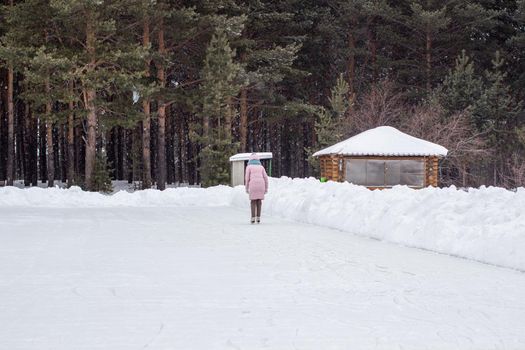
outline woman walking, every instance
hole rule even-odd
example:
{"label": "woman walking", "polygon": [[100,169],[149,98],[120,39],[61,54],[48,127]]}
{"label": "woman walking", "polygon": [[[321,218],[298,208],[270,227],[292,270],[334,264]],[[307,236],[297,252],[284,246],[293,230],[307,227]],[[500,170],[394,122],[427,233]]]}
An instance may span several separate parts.
{"label": "woman walking", "polygon": [[262,203],[265,194],[268,190],[268,179],[267,174],[258,157],[254,152],[249,159],[248,165],[245,172],[245,183],[246,191],[249,195],[249,198],[251,202],[251,224],[260,223]]}

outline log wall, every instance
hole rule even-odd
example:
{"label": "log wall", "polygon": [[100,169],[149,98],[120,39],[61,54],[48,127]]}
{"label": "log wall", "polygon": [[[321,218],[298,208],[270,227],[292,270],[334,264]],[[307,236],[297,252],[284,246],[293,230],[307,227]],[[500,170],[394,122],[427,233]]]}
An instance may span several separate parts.
{"label": "log wall", "polygon": [[332,181],[342,181],[343,179],[339,171],[339,161],[340,157],[332,156],[323,156],[319,158],[320,164],[321,177],[325,178]]}
{"label": "log wall", "polygon": [[[346,165],[345,167],[344,160],[347,158],[358,159],[383,160],[424,160],[425,168],[425,187],[430,186],[437,187],[439,182],[439,177],[438,173],[439,169],[439,158],[435,156],[427,157],[394,157],[390,156],[388,157],[372,156],[368,157],[364,156],[358,156],[346,157],[333,155],[331,156],[323,156],[319,157],[321,177],[325,178],[332,181],[342,181],[346,178],[345,173]],[[339,164],[341,160],[343,165],[340,171]],[[369,187],[371,189],[382,188],[384,187]]]}

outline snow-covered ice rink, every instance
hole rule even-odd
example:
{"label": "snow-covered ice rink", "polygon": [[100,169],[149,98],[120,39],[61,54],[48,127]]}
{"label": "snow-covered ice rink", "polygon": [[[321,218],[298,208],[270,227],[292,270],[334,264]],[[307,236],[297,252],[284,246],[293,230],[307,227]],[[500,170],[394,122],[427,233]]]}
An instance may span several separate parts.
{"label": "snow-covered ice rink", "polygon": [[357,236],[345,232],[265,216],[261,225],[249,225],[247,211],[227,206],[218,207],[124,208],[1,208],[0,216],[0,350],[46,350],[211,349],[513,349],[525,349],[525,273],[514,270]]}

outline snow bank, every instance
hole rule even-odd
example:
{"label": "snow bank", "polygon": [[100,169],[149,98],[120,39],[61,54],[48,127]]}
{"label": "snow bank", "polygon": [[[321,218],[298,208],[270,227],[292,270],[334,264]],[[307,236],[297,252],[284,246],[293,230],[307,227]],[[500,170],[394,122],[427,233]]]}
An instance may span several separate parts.
{"label": "snow bank", "polygon": [[227,186],[217,186],[209,189],[184,187],[178,188],[169,188],[164,191],[151,189],[132,192],[124,191],[119,191],[111,195],[84,191],[77,187],[71,187],[70,189],[52,188],[45,189],[33,187],[25,189],[21,189],[14,187],[8,187],[0,188],[0,207],[53,207],[58,208],[81,207],[126,207],[185,206],[226,206],[231,204],[232,188]]}
{"label": "snow bank", "polygon": [[[454,187],[441,189],[433,188],[415,190],[402,186],[387,190],[373,191],[347,183],[321,183],[314,179],[296,179],[282,178],[271,180],[270,191],[263,205],[263,212],[288,218],[294,220],[337,229],[359,235],[458,256],[525,271],[525,188],[520,188],[515,192],[493,187],[477,189],[459,190]],[[246,206],[246,198],[241,188],[237,188],[233,202],[237,206]]]}
{"label": "snow bank", "polygon": [[[453,187],[442,189],[431,188],[416,190],[401,186],[381,191],[370,191],[362,187],[344,183],[321,183],[314,179],[292,179],[291,178],[270,179],[270,191],[263,205],[263,213],[303,222],[337,229],[354,234],[458,256],[525,271],[525,189],[521,188],[514,192],[492,187],[462,191]],[[56,207],[60,208],[79,207],[225,206],[232,205],[248,210],[248,199],[243,187],[218,186],[211,188],[176,188],[163,191],[149,190],[132,192],[120,191],[112,195],[86,192],[77,187],[69,189],[44,189],[38,188],[20,189],[12,187],[0,188],[0,207]]]}

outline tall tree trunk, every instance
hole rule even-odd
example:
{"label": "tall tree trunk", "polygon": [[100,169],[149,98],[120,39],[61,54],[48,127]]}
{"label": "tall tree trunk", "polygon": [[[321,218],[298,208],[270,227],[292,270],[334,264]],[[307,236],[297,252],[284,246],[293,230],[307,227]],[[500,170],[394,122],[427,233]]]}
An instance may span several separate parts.
{"label": "tall tree trunk", "polygon": [[158,128],[158,124],[156,119],[152,119],[151,122],[151,133],[152,131],[151,140],[151,165],[152,181],[153,185],[155,183],[158,176],[157,167],[157,163],[156,159],[158,146],[158,138],[157,134]]}
{"label": "tall tree trunk", "polygon": [[[151,105],[149,97],[143,99],[143,114],[142,129],[142,156],[143,160],[142,179],[142,188],[145,189],[150,188],[152,183],[151,176],[151,152],[150,148],[151,142]],[[143,23],[143,47],[149,49],[150,43],[150,21],[148,16],[145,16]],[[146,75],[149,77],[150,73],[150,65],[151,61],[149,55],[145,62]]]}
{"label": "tall tree trunk", "polygon": [[75,172],[75,154],[74,131],[74,102],[70,100],[69,105],[69,110],[67,128],[68,126],[67,133],[67,147],[68,151],[67,164],[67,186],[69,187],[73,186],[74,182]]}
{"label": "tall tree trunk", "polygon": [[349,102],[349,106],[352,106],[355,92],[355,67],[356,63],[355,56],[355,38],[352,30],[349,30],[348,37],[348,43],[349,55],[347,65],[348,73],[348,80],[349,90],[348,95],[350,100]]}
{"label": "tall tree trunk", "polygon": [[158,110],[158,129],[157,162],[158,172],[157,185],[157,189],[164,190],[166,186],[166,128],[166,107],[164,104],[160,104]]}
{"label": "tall tree trunk", "polygon": [[115,180],[119,180],[119,127],[115,126],[109,131],[110,141],[108,151],[108,157],[111,151],[112,176]]}
{"label": "tall tree trunk", "polygon": [[118,130],[119,151],[118,154],[119,154],[118,161],[118,170],[117,172],[118,176],[117,180],[124,180],[125,176],[124,172],[125,166],[125,156],[127,143],[126,136],[126,131],[123,127],[119,127]]}
{"label": "tall tree trunk", "polygon": [[26,103],[24,107],[23,121],[22,134],[22,156],[23,154],[22,162],[24,169],[24,186],[31,186],[31,156],[30,135],[32,131],[31,129],[31,125],[29,117],[29,104]]}
{"label": "tall tree trunk", "polygon": [[366,32],[367,34],[367,41],[368,51],[367,60],[371,66],[372,78],[373,81],[376,81],[378,76],[377,71],[377,45],[372,27],[373,21],[374,23],[374,18],[370,18],[367,22]]}
{"label": "tall tree trunk", "polygon": [[128,181],[129,184],[132,184],[134,179],[133,178],[134,174],[133,145],[133,139],[134,131],[137,128],[133,129],[125,129],[126,151],[126,159],[125,157],[126,165],[125,169],[126,171],[126,177]]}
{"label": "tall tree trunk", "polygon": [[143,100],[143,111],[144,115],[143,117],[141,134],[142,138],[142,158],[143,162],[142,167],[142,189],[150,188],[152,183],[151,174],[151,131],[150,100]]}
{"label": "tall tree trunk", "polygon": [[426,71],[426,90],[429,92],[431,88],[431,72],[432,66],[431,57],[432,43],[432,39],[430,35],[431,34],[427,32],[426,37],[426,49],[425,53]]}
{"label": "tall tree trunk", "polygon": [[67,151],[68,147],[67,142],[67,137],[66,133],[67,123],[61,123],[59,130],[59,137],[60,141],[59,154],[60,172],[62,184],[67,184]]}
{"label": "tall tree trunk", "polygon": [[243,87],[240,92],[240,122],[239,126],[240,130],[239,129],[240,139],[240,152],[247,152],[247,147],[248,125],[248,109],[247,92],[247,88]]}
{"label": "tall tree trunk", "polygon": [[33,131],[31,127],[30,111],[29,104],[26,103],[25,106],[24,120],[23,145],[23,151],[24,157],[23,161],[24,167],[24,186],[30,186],[31,182],[32,174],[32,150],[31,139]]}
{"label": "tall tree trunk", "polygon": [[[96,92],[91,83],[87,86],[84,86],[84,101],[87,112],[87,135],[85,153],[85,185],[88,190],[93,190],[92,180],[92,176],[95,163],[96,153],[96,141],[97,117],[95,104]],[[86,49],[89,61],[88,66],[88,71],[91,72],[95,70],[96,61],[95,52],[95,45],[96,41],[95,34],[95,28],[93,22],[93,14],[87,12],[86,33]]]}
{"label": "tall tree trunk", "polygon": [[8,128],[7,137],[7,155],[6,178],[6,185],[12,186],[14,181],[14,116],[14,70],[12,66],[13,65],[9,65],[7,75],[7,130]]}
{"label": "tall tree trunk", "polygon": [[178,130],[179,146],[179,151],[180,159],[179,157],[180,171],[180,176],[179,181],[182,183],[187,183],[189,177],[188,166],[187,149],[188,141],[187,139],[188,135],[186,132],[186,128],[188,115],[185,113],[180,121]]}
{"label": "tall tree trunk", "polygon": [[74,128],[75,138],[74,137],[75,151],[75,173],[77,176],[84,173],[84,167],[83,160],[85,156],[84,154],[85,150],[85,144],[83,141],[84,136],[83,135],[84,128],[83,125],[83,121],[80,123],[76,124]]}
{"label": "tall tree trunk", "polygon": [[[25,111],[24,105],[23,103],[15,104],[15,112],[14,135],[15,142],[14,173],[14,179],[19,179],[23,178],[24,170],[23,158],[24,158],[23,151],[24,153],[23,136],[24,115]],[[14,90],[17,95],[18,85],[19,84],[15,84]],[[17,79],[16,74],[15,76],[15,82]]]}
{"label": "tall tree trunk", "polygon": [[166,171],[166,180],[167,184],[173,184],[175,181],[175,149],[176,151],[175,137],[174,133],[175,131],[174,124],[173,111],[174,110],[170,109],[167,114],[166,123]]}
{"label": "tall tree trunk", "polygon": [[37,128],[39,129],[39,133],[38,144],[40,157],[39,162],[39,169],[40,179],[42,183],[45,183],[47,179],[46,155],[46,136],[45,138],[46,133],[45,122],[39,117]]}
{"label": "tall tree trunk", "polygon": [[[53,187],[54,185],[55,166],[53,136],[53,123],[50,121],[46,121],[46,141],[47,173],[47,177],[48,187]],[[47,111],[47,105],[46,108]]]}
{"label": "tall tree trunk", "polygon": [[85,185],[88,190],[93,190],[92,181],[92,174],[94,169],[96,154],[96,137],[97,117],[94,102],[96,95],[95,89],[88,88],[85,92],[85,100],[87,112],[87,134],[85,150]]}
{"label": "tall tree trunk", "polygon": [[227,134],[225,135],[229,138],[231,138],[232,134],[232,123],[234,116],[234,108],[233,101],[232,97],[228,97],[227,100],[227,108],[225,118],[225,125],[224,127]]}
{"label": "tall tree trunk", "polygon": [[132,181],[139,181],[139,179],[142,179],[140,172],[139,174],[140,166],[140,159],[141,141],[140,143],[141,137],[141,129],[140,125],[133,129],[131,155],[132,159]]}
{"label": "tall tree trunk", "polygon": [[[6,185],[12,186],[14,181],[14,114],[14,69],[11,63],[8,65],[7,80],[7,130],[8,128],[7,137],[7,155],[6,178]],[[9,2],[11,9],[14,5],[13,0],[10,0]]]}
{"label": "tall tree trunk", "polygon": [[28,114],[30,122],[31,133],[30,138],[30,144],[31,156],[30,160],[31,168],[31,186],[38,186],[38,137],[37,139],[38,131],[38,123],[37,119],[32,117],[31,112],[30,108]]}
{"label": "tall tree trunk", "polygon": [[[158,102],[158,134],[157,157],[157,166],[158,170],[157,185],[157,189],[164,190],[166,186],[166,110],[166,106],[161,96]],[[159,19],[158,42],[159,47],[158,51],[160,58],[157,62],[157,76],[160,87],[164,88],[166,84],[166,75],[164,63],[166,52],[164,33],[163,18]]]}
{"label": "tall tree trunk", "polygon": [[[46,138],[47,170],[47,175],[48,187],[54,187],[55,171],[55,154],[53,139],[53,123],[51,119],[52,106],[51,102],[47,101],[45,107],[46,129]],[[48,95],[51,89],[50,88],[49,79],[47,79],[45,88]]]}

